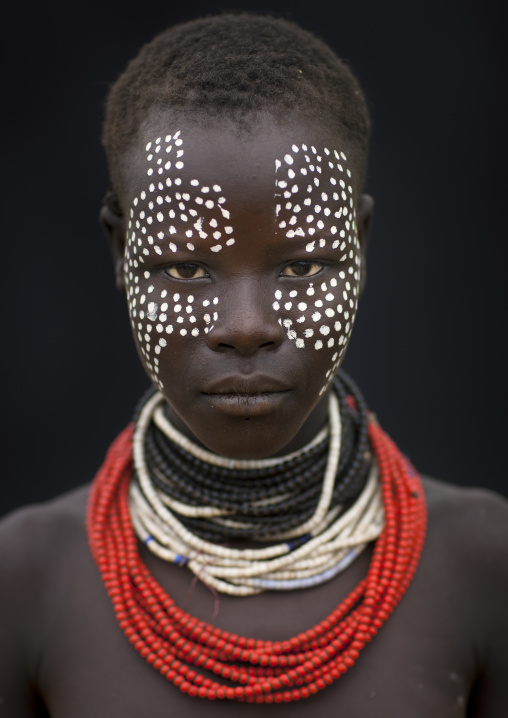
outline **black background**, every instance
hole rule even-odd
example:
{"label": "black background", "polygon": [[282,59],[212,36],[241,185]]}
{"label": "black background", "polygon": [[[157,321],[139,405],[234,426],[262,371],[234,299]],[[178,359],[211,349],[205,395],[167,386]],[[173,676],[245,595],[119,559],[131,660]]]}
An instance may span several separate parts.
{"label": "black background", "polygon": [[490,487],[508,496],[505,465],[507,390],[506,306],[508,257],[505,231],[507,127],[505,30],[499,2],[400,1],[236,2],[233,6],[215,2],[176,3],[147,0],[130,5],[106,0],[100,4],[72,2],[19,3],[3,11],[2,156],[2,261],[3,463],[0,491],[0,514],[23,503],[45,499],[92,479],[111,440],[128,421],[136,401],[147,384],[132,343],[124,300],[115,290],[106,242],[96,219],[108,178],[99,141],[103,99],[109,86],[142,44],[170,23],[231,7],[280,12],[321,35],[356,70],[369,98],[374,127],[367,189],[378,202],[369,257],[369,277],[345,366],[359,383],[381,422],[421,471],[454,483]]}

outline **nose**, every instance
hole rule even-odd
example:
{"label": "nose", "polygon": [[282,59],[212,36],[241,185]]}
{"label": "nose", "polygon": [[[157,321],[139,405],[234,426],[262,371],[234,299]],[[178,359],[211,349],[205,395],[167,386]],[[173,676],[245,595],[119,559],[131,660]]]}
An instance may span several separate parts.
{"label": "nose", "polygon": [[217,312],[218,316],[211,331],[207,335],[207,342],[210,348],[218,352],[230,352],[235,351],[243,356],[249,356],[260,350],[274,350],[278,348],[284,339],[284,331],[272,306],[273,295],[259,279],[253,278],[248,279],[240,278],[233,283],[230,283],[227,290],[220,298]]}

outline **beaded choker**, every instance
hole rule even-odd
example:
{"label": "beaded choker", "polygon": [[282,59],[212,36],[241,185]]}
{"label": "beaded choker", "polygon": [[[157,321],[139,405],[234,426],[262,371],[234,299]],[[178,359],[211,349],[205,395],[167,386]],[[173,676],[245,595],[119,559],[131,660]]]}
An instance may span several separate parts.
{"label": "beaded choker", "polygon": [[[135,479],[131,484],[130,503],[131,516],[136,534],[158,557],[186,566],[205,583],[223,593],[246,595],[265,590],[291,590],[313,586],[328,580],[347,567],[382,530],[384,516],[376,465],[366,449],[367,427],[366,410],[359,410],[355,402],[362,403],[362,397],[354,386],[355,401],[348,404],[345,392],[345,378],[341,376],[329,404],[330,427],[304,449],[288,456],[260,461],[227,460],[200,448],[178,432],[163,415],[161,394],[153,395],[141,409],[133,439]],[[158,445],[177,457],[176,449],[199,464],[198,469],[181,476],[157,454]],[[225,540],[239,537],[271,544],[262,548],[236,549],[223,544]],[[358,499],[344,512],[339,500],[346,497]],[[341,426],[341,413],[350,426]],[[183,473],[184,463],[181,459],[179,471]]]}
{"label": "beaded choker", "polygon": [[312,628],[286,641],[273,642],[250,639],[223,631],[195,618],[178,608],[149,572],[141,560],[129,508],[129,488],[132,479],[133,425],[128,426],[112,445],[91,489],[87,519],[90,547],[113,603],[119,624],[129,640],[146,660],[168,680],[190,696],[261,703],[290,701],[308,697],[334,682],[354,664],[360,652],[389,617],[407,589],[416,569],[424,541],[426,518],[425,502],[419,477],[391,440],[370,416],[368,426],[368,438],[378,465],[385,520],[384,527],[376,543],[367,576],[337,607],[328,617]]}

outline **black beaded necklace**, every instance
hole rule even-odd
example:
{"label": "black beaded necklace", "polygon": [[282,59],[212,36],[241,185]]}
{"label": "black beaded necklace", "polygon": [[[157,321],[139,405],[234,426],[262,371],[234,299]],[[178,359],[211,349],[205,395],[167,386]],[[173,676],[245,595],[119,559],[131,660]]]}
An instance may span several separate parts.
{"label": "black beaded necklace", "polygon": [[[216,507],[231,513],[229,518],[191,518],[175,513],[180,521],[194,534],[207,541],[223,543],[239,539],[270,542],[271,538],[301,526],[313,515],[319,500],[327,458],[329,441],[328,436],[317,445],[287,461],[267,467],[251,469],[233,469],[212,465],[196,457],[168,438],[153,422],[145,435],[145,458],[151,481],[166,496],[188,505]],[[365,402],[356,384],[341,370],[333,380],[333,389],[338,397],[342,426],[340,456],[330,508],[339,507],[347,508],[360,494],[366,483],[371,462],[371,456],[367,435],[367,410]],[[259,505],[260,496],[265,500]]]}

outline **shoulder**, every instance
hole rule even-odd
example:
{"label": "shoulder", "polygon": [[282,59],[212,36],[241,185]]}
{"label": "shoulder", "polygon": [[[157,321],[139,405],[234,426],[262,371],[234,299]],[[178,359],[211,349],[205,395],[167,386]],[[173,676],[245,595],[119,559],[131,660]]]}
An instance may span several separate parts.
{"label": "shoulder", "polygon": [[27,633],[31,633],[31,620],[40,620],[45,602],[57,577],[63,572],[63,565],[86,548],[86,533],[85,524],[86,506],[89,487],[85,486],[48,502],[24,507],[9,514],[0,521],[0,615],[10,616],[10,628],[14,625],[18,616]]}
{"label": "shoulder", "polygon": [[84,531],[86,505],[89,489],[88,485],[74,490],[48,502],[26,506],[10,513],[0,521],[0,570],[5,570],[9,567],[14,567],[20,560],[25,570],[34,569],[38,563],[45,565],[52,556],[52,550],[61,546],[75,534]]}
{"label": "shoulder", "polygon": [[31,587],[37,586],[39,596],[43,585],[49,582],[52,574],[65,554],[71,552],[86,539],[85,518],[89,485],[72,491],[45,503],[30,505],[14,511],[0,521],[0,599],[14,592],[18,598]]}
{"label": "shoulder", "polygon": [[89,485],[74,490],[48,502],[26,506],[10,513],[0,521],[0,608],[7,602],[30,602],[31,611],[42,601],[46,588],[50,588],[53,578],[62,571],[62,564],[72,559],[72,555],[79,552],[87,543],[85,521]]}
{"label": "shoulder", "polygon": [[[488,489],[455,487],[433,479],[424,478],[423,483],[428,509],[428,531],[423,555],[429,574],[435,576],[434,590],[441,595],[443,602],[453,603],[455,610],[475,633],[477,649],[485,656],[496,654],[494,646],[504,645],[508,639],[508,615],[505,608],[508,603],[508,500]],[[502,664],[508,668],[505,658]]]}
{"label": "shoulder", "polygon": [[427,502],[430,537],[434,531],[442,539],[446,538],[450,543],[450,547],[467,547],[470,561],[476,558],[484,559],[488,556],[504,554],[508,559],[508,500],[489,489],[459,487],[427,477],[421,477]]}
{"label": "shoulder", "polygon": [[68,583],[72,567],[82,563],[87,554],[85,519],[88,487],[84,487],[51,501],[38,505],[28,506],[13,512],[0,520],[0,692],[11,705],[19,706],[19,715],[26,715],[21,709],[28,697],[40,663],[41,648],[47,641],[47,632],[52,630],[56,618],[64,609],[61,598],[64,594],[60,588]]}

